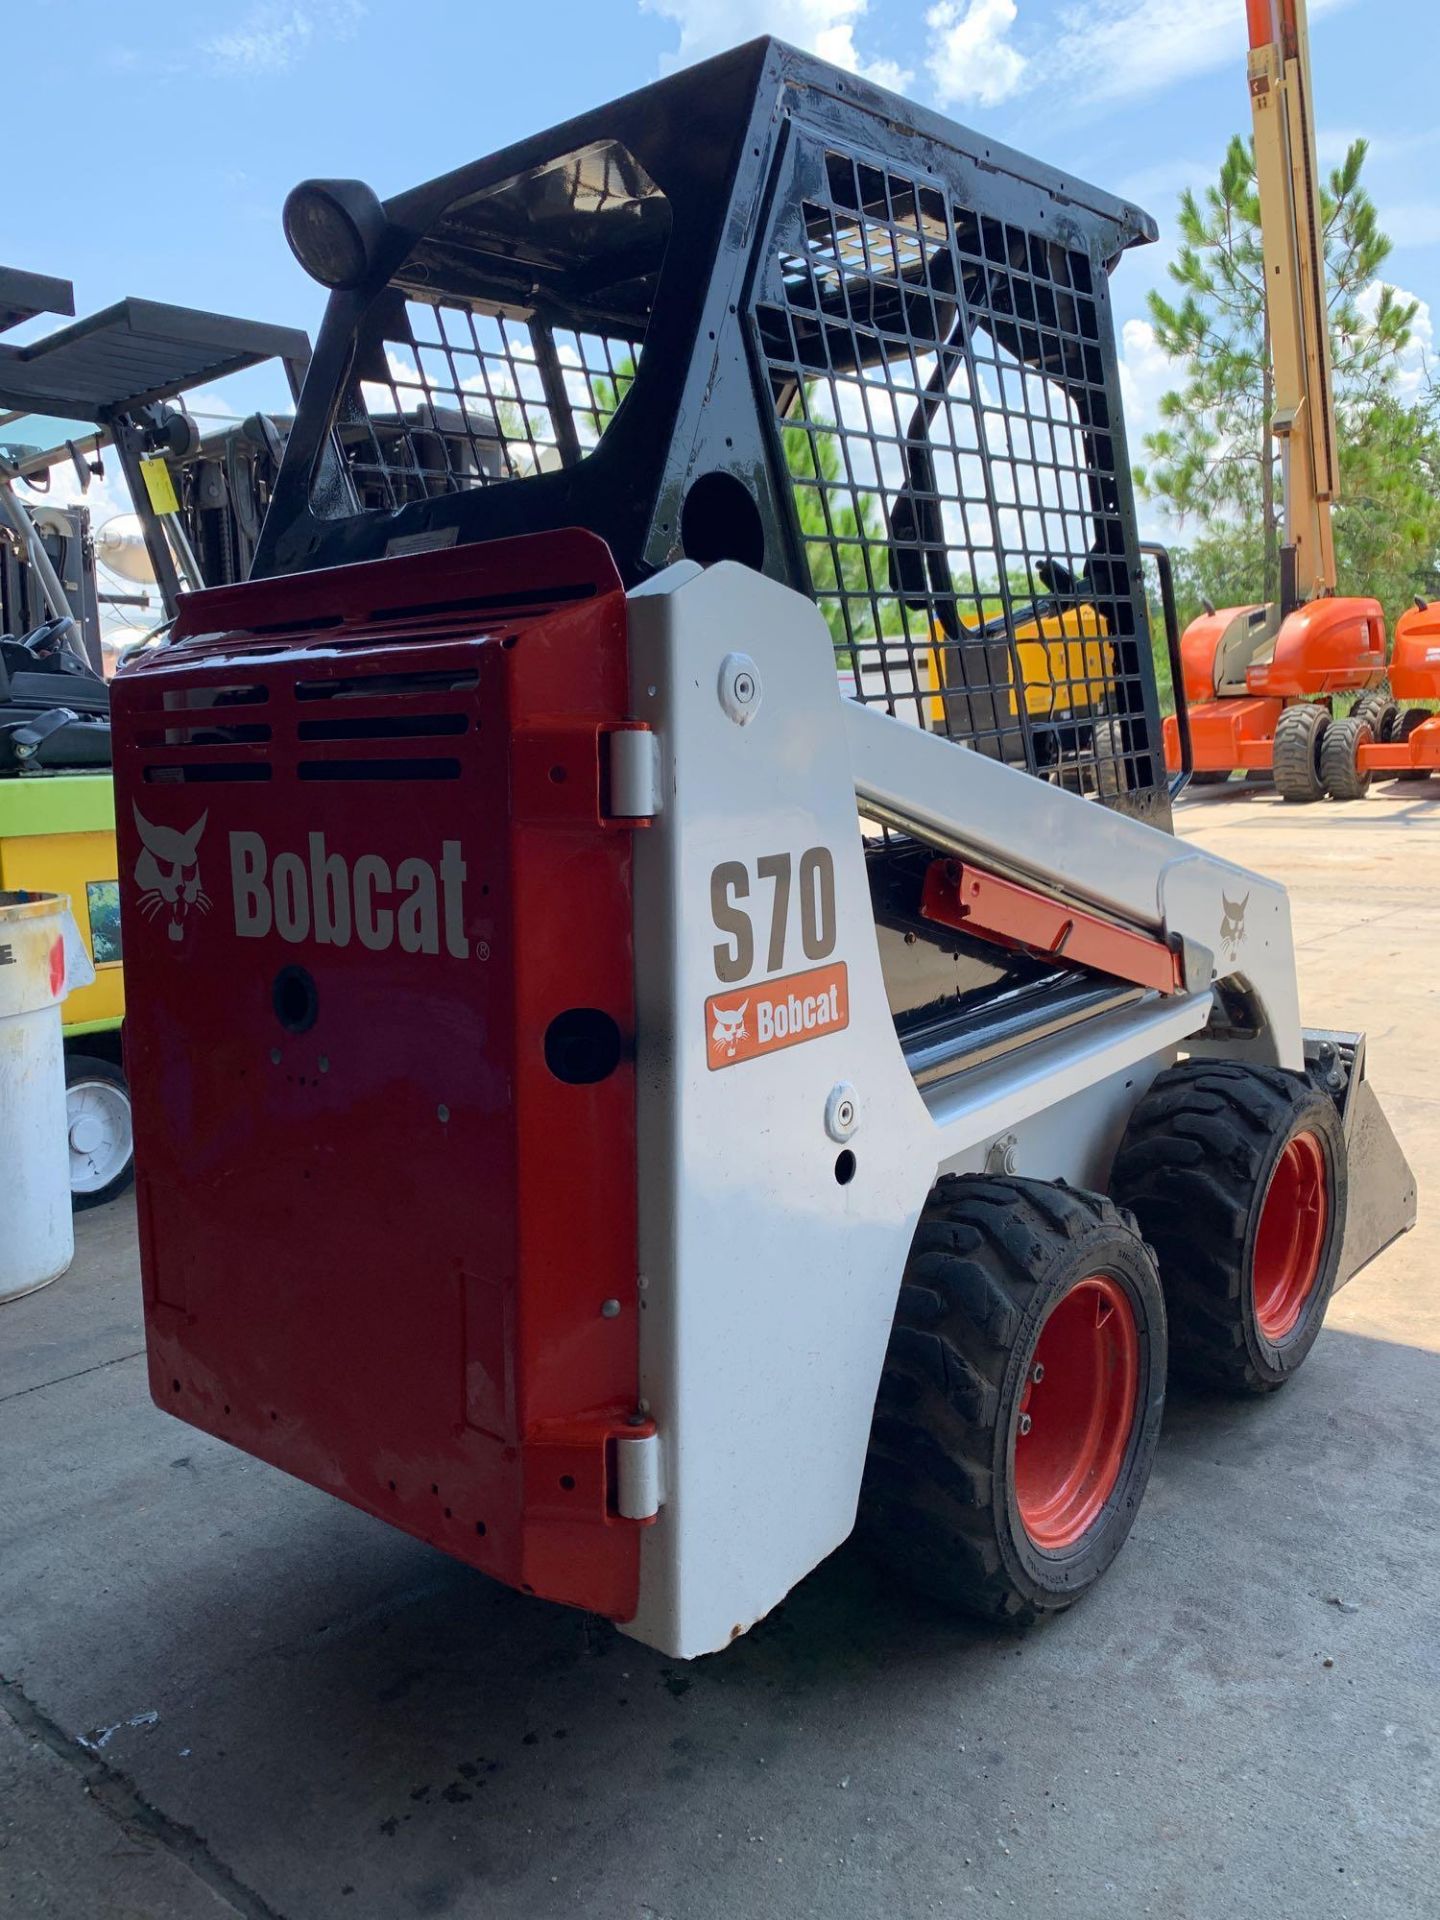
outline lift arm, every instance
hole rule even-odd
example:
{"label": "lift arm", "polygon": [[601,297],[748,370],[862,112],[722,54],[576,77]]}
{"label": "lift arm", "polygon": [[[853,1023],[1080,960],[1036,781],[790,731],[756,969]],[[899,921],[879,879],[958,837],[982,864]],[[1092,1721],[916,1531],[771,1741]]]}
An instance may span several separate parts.
{"label": "lift arm", "polygon": [[1323,234],[1312,102],[1306,0],[1247,0],[1250,47],[1248,65],[1274,383],[1273,430],[1281,446],[1285,523],[1281,594],[1282,616],[1298,604],[1335,589],[1336,574],[1331,514],[1339,489]]}

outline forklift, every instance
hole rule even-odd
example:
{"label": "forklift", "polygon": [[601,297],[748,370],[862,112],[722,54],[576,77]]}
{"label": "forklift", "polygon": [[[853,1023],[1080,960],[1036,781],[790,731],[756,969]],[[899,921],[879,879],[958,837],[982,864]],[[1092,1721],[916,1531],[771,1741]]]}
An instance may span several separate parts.
{"label": "forklift", "polygon": [[[1222,784],[1235,770],[1272,774],[1275,789],[1287,803],[1313,803],[1331,792],[1347,798],[1355,780],[1361,725],[1384,721],[1387,638],[1384,612],[1376,599],[1338,596],[1332,517],[1340,488],[1306,0],[1246,0],[1250,46],[1248,64],[1275,398],[1272,429],[1280,450],[1284,519],[1278,602],[1207,611],[1189,625],[1182,640],[1182,671],[1175,679],[1177,715],[1166,720],[1165,753],[1172,771],[1182,765],[1181,724],[1188,721],[1195,783]],[[1332,726],[1335,695],[1360,695],[1347,721]]]}
{"label": "forklift", "polygon": [[[1369,1082],[1363,1034],[1303,1028],[1284,889],[1173,837],[1109,283],[1154,222],[1129,204],[774,40],[757,40],[384,202],[355,180],[308,180],[285,203],[291,248],[331,296],[247,583],[186,596],[170,640],[116,676],[113,714],[149,1383],[156,1405],[515,1586],[596,1613],[679,1658],[730,1646],[856,1528],[892,1574],[986,1620],[1023,1626],[1071,1605],[1098,1581],[1130,1533],[1149,1477],[1171,1368],[1240,1395],[1282,1388],[1312,1350],[1334,1290],[1415,1220],[1415,1185]],[[1050,657],[1055,698],[1029,702],[1018,637],[1047,601],[1076,621]]]}
{"label": "forklift", "polygon": [[[295,396],[309,357],[304,333],[132,298],[25,345],[0,343],[0,888],[66,893],[95,970],[95,982],[70,994],[64,1008],[71,1193],[77,1209],[101,1204],[128,1186],[133,1174],[133,1129],[120,1040],[125,1008],[102,609],[147,602],[148,595],[110,591],[97,584],[95,541],[86,509],[45,500],[52,475],[72,475],[88,490],[108,454],[119,462],[144,540],[139,577],[153,584],[164,619],[174,619],[181,591],[244,577],[288,423],[257,417],[206,435],[181,403],[187,392],[276,358]],[[46,314],[74,316],[74,293],[69,281],[0,268],[0,332]]]}

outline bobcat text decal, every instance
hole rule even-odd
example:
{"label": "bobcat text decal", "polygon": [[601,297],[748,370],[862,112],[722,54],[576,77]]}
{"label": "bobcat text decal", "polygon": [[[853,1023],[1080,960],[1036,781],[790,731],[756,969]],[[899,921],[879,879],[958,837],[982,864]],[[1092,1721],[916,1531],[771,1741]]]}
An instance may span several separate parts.
{"label": "bobcat text decal", "polygon": [[709,1067],[715,1070],[777,1051],[848,1026],[848,982],[846,965],[842,961],[785,978],[751,985],[739,1000],[731,993],[708,998],[705,1008]]}
{"label": "bobcat text decal", "polygon": [[470,953],[464,927],[463,889],[467,871],[459,841],[442,841],[438,863],[412,856],[392,865],[378,854],[363,854],[350,863],[341,852],[327,850],[323,832],[310,832],[306,857],[286,850],[271,857],[259,833],[239,831],[229,834],[230,869],[236,934],[243,938],[266,938],[272,931],[287,943],[348,946],[353,938],[371,951],[384,951],[397,944],[404,952],[438,954],[442,949],[455,959]]}
{"label": "bobcat text decal", "polygon": [[[780,973],[797,933],[805,960],[828,961],[837,943],[837,922],[834,859],[828,847],[814,846],[795,856],[784,850],[760,856],[752,863],[732,860],[717,864],[710,876],[710,905],[715,930],[721,937],[713,949],[715,976],[731,990],[710,997],[705,1004],[708,1066],[714,1070],[777,1051],[848,1025],[848,978],[844,962],[833,962],[769,981],[744,985],[754,971],[763,939],[765,970]],[[762,887],[769,887],[768,913],[753,911],[750,903]],[[762,893],[755,907],[765,906]]]}

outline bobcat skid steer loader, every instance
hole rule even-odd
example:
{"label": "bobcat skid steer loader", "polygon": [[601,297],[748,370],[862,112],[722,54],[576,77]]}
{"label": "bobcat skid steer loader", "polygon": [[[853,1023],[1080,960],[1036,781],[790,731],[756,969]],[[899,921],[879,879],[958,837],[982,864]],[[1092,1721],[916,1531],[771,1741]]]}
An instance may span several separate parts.
{"label": "bobcat skid steer loader", "polygon": [[[1333,1288],[1414,1220],[1413,1184],[1366,1079],[1362,1036],[1302,1031],[1285,892],[1172,838],[1106,283],[1124,248],[1154,231],[1138,211],[768,40],[691,70],[384,204],[355,182],[309,182],[286,203],[291,245],[333,294],[248,583],[187,598],[171,647],[126,669],[114,693],[149,1372],[158,1405],[526,1591],[600,1612],[668,1654],[695,1656],[733,1641],[859,1524],[896,1572],[982,1616],[1023,1622],[1073,1602],[1122,1546],[1146,1486],[1171,1365],[1240,1392],[1279,1387],[1312,1347]],[[1031,704],[1014,636],[1041,603],[1104,646],[1056,646],[1049,671],[1090,680]]]}

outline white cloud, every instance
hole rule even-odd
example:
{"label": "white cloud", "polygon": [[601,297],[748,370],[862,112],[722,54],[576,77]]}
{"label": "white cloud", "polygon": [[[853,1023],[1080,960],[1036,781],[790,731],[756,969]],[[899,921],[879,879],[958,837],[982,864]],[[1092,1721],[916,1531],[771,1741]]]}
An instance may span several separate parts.
{"label": "white cloud", "polygon": [[[1120,336],[1119,373],[1128,447],[1132,464],[1145,465],[1144,437],[1160,425],[1159,403],[1165,393],[1179,385],[1182,369],[1161,349],[1150,321],[1134,317],[1124,323]],[[1148,499],[1137,492],[1136,503],[1142,538],[1164,542],[1174,540],[1179,530],[1162,502]]]}
{"label": "white cloud", "polygon": [[942,106],[970,102],[992,107],[1015,93],[1023,82],[1028,63],[1026,57],[1010,43],[1009,36],[1018,16],[1015,0],[939,0],[925,15],[931,38],[926,63]]}
{"label": "white cloud", "polygon": [[1435,342],[1434,324],[1431,308],[1425,300],[1401,287],[1376,279],[1357,296],[1356,306],[1364,318],[1373,320],[1384,287],[1389,285],[1398,304],[1405,305],[1415,302],[1417,308],[1408,345],[1400,357],[1396,385],[1398,396],[1408,402],[1415,402],[1429,389]]}
{"label": "white cloud", "polygon": [[241,419],[241,415],[222,387],[196,387],[187,391],[180,402],[188,412],[202,422],[208,431],[215,423]]}
{"label": "white cloud", "polygon": [[115,516],[133,512],[133,506],[116,455],[108,447],[99,456],[105,468],[104,477],[91,477],[88,489],[83,489],[68,460],[61,461],[51,472],[50,487],[40,493],[24,485],[15,488],[16,497],[32,510],[49,506],[84,506],[89,510],[92,528],[96,529]]}
{"label": "white cloud", "polygon": [[1143,436],[1154,431],[1160,422],[1159,403],[1164,393],[1178,384],[1180,369],[1159,345],[1153,325],[1142,317],[1126,320],[1121,331],[1119,369],[1124,416],[1132,459],[1142,459]]}
{"label": "white cloud", "polygon": [[[1066,89],[1089,103],[1127,100],[1158,91],[1180,80],[1232,64],[1242,73],[1245,48],[1242,13],[1235,0],[1089,0],[1088,4],[1068,6],[1060,15],[1060,30],[1045,64],[1048,75],[1063,75]],[[1310,13],[1313,18],[1351,4],[1351,0],[1311,0]]]}
{"label": "white cloud", "polygon": [[366,11],[364,0],[321,0],[319,5],[284,4],[281,0],[262,0],[227,29],[200,42],[196,52],[200,63],[214,74],[247,78],[278,75],[293,68],[318,41],[349,38]]}
{"label": "white cloud", "polygon": [[667,72],[685,66],[761,35],[772,35],[892,90],[904,90],[914,75],[891,58],[865,59],[855,44],[856,25],[867,13],[868,0],[641,0],[642,9],[675,22],[681,30],[678,45],[661,63]]}

